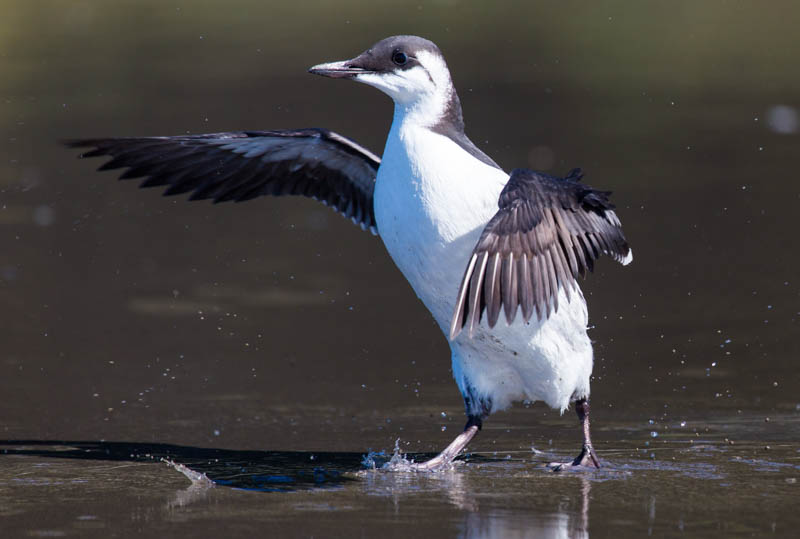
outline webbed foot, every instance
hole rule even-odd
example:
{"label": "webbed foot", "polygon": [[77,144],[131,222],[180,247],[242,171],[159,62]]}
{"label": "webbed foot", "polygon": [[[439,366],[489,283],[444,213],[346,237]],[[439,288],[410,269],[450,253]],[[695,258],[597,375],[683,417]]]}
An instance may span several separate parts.
{"label": "webbed foot", "polygon": [[419,463],[409,463],[407,470],[418,472],[437,472],[450,469],[453,461],[458,455],[467,445],[478,431],[479,425],[468,423],[464,431],[447,447],[437,456],[427,461]]}
{"label": "webbed foot", "polygon": [[569,468],[578,467],[593,468],[597,469],[601,468],[599,460],[593,448],[590,444],[584,444],[581,452],[573,461],[562,463],[554,462],[548,464],[548,468],[555,472],[564,471]]}

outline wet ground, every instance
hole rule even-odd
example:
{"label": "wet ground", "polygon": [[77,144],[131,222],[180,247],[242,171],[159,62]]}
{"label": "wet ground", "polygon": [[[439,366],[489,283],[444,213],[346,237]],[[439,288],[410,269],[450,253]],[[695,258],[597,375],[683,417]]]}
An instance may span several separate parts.
{"label": "wet ground", "polygon": [[[797,374],[800,287],[795,215],[800,193],[796,179],[800,72],[796,68],[795,5],[713,2],[656,8],[608,3],[486,8],[460,3],[393,4],[393,9],[344,3],[289,8],[239,2],[223,10],[213,4],[54,2],[45,4],[5,2],[0,27],[0,352],[0,533],[3,537],[338,536],[500,537],[795,536],[800,472],[800,378]],[[461,429],[464,418],[444,339],[377,240],[310,200],[262,199],[238,205],[191,203],[123,183],[56,144],[62,138],[320,126],[337,129],[379,152],[392,114],[388,99],[368,87],[310,77],[304,69],[322,61],[349,57],[383,36],[403,32],[423,34],[439,43],[449,60],[472,139],[507,169],[527,165],[558,174],[581,165],[590,185],[611,190],[637,258],[625,269],[605,259],[585,284],[596,354],[592,399],[595,443],[606,468],[598,472],[553,474],[544,464],[573,457],[581,439],[574,416],[522,405],[491,417],[455,470],[434,476],[371,471],[365,455],[399,449],[416,459],[439,450]]]}

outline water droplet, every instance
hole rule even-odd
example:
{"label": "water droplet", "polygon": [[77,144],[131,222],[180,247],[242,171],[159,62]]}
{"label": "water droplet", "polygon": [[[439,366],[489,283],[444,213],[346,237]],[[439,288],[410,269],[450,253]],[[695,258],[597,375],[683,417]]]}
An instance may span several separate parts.
{"label": "water droplet", "polygon": [[42,227],[46,227],[52,224],[55,220],[55,213],[53,209],[46,205],[40,205],[34,209],[32,218],[35,224]]}
{"label": "water droplet", "polygon": [[658,433],[655,431],[651,431],[650,434],[651,437],[654,438],[658,437]]}
{"label": "water droplet", "polygon": [[776,105],[771,107],[767,111],[767,123],[769,128],[774,132],[781,134],[789,134],[796,133],[800,125],[800,120],[797,109],[793,107],[785,105]]}

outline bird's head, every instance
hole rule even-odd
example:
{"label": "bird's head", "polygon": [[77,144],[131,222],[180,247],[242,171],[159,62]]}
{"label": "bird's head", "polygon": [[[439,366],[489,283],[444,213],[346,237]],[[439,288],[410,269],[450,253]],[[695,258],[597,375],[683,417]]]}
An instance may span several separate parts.
{"label": "bird's head", "polygon": [[455,93],[448,68],[438,47],[430,41],[416,36],[394,36],[382,40],[352,59],[316,65],[309,69],[311,73],[334,78],[347,78],[373,86],[390,96],[398,107],[419,113],[429,118],[436,118],[442,114]]}

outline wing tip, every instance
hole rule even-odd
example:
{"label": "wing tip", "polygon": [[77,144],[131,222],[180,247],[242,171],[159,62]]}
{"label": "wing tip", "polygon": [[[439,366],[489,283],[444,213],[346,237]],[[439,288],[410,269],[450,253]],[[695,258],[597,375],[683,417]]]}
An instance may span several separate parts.
{"label": "wing tip", "polygon": [[625,256],[620,258],[619,261],[623,266],[627,266],[629,264],[633,261],[633,251],[629,247],[628,252]]}
{"label": "wing tip", "polygon": [[467,266],[459,288],[456,300],[456,305],[451,322],[449,336],[450,341],[454,340],[462,331],[464,327],[469,322],[466,310],[472,276],[476,264],[478,253],[473,253]]}
{"label": "wing tip", "polygon": [[460,302],[456,307],[454,314],[451,321],[449,334],[447,340],[451,341],[455,340],[462,332],[466,323],[464,312],[464,305]]}
{"label": "wing tip", "polygon": [[571,170],[563,179],[568,180],[579,182],[583,179],[584,175],[583,171],[580,167],[576,167]]}
{"label": "wing tip", "polygon": [[88,150],[79,153],[76,157],[80,159],[84,158],[97,157],[108,155],[106,150],[100,147],[100,139],[60,139],[59,143],[69,149],[80,149],[84,148]]}
{"label": "wing tip", "polygon": [[451,325],[451,329],[449,335],[449,341],[453,341],[454,340],[458,337],[462,330],[461,326],[457,324],[457,320],[453,320],[453,322]]}

